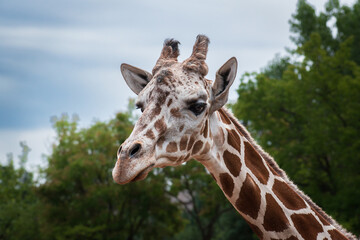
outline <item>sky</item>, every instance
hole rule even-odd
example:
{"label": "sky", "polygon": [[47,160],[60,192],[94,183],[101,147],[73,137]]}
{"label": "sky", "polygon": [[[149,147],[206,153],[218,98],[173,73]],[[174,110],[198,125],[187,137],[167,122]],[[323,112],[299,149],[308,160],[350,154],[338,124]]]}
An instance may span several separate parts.
{"label": "sky", "polygon": [[[16,159],[21,151],[19,141],[25,141],[31,149],[27,168],[35,171],[38,165],[45,166],[47,161],[41,156],[51,154],[51,146],[55,141],[55,133],[49,118],[66,113],[70,115],[77,114],[80,118],[80,127],[89,127],[95,120],[106,121],[114,117],[117,112],[126,110],[128,99],[137,97],[127,86],[120,73],[119,67],[121,63],[127,63],[141,68],[150,72],[160,54],[164,38],[175,38],[181,42],[179,61],[189,57],[197,34],[206,34],[211,41],[207,58],[209,69],[207,78],[214,79],[215,73],[228,59],[234,56],[238,59],[239,66],[236,80],[231,90],[230,101],[236,101],[237,95],[236,90],[240,82],[239,77],[246,72],[261,71],[277,54],[286,55],[286,47],[295,48],[290,39],[289,20],[296,9],[296,0],[227,0],[221,1],[207,0],[187,1],[155,0],[151,1],[87,0],[64,0],[60,1],[42,0],[23,1],[19,0],[0,1],[0,163],[7,163],[6,154],[12,152]],[[324,9],[325,0],[308,0],[319,11]],[[355,0],[341,0],[341,4],[352,5]]]}

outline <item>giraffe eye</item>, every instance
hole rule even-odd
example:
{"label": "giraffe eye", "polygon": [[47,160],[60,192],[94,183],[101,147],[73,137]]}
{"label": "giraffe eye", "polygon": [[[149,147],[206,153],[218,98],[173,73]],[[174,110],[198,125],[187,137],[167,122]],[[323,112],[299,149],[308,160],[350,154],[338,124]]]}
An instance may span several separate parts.
{"label": "giraffe eye", "polygon": [[205,109],[206,107],[206,103],[193,103],[195,104],[191,104],[189,107],[189,110],[193,112],[196,116],[200,115]]}

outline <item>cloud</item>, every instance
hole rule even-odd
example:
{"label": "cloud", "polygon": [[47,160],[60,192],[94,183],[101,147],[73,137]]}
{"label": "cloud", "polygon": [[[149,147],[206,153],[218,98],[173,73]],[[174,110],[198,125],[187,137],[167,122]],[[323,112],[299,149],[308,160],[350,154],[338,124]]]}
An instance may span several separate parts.
{"label": "cloud", "polygon": [[[126,109],[127,99],[135,96],[127,87],[120,74],[119,65],[125,62],[150,71],[159,56],[163,40],[170,37],[180,40],[181,61],[190,55],[196,35],[200,33],[207,34],[211,40],[207,61],[209,66],[208,78],[213,79],[218,68],[228,59],[233,56],[237,57],[239,64],[238,76],[230,94],[230,100],[237,100],[236,90],[240,75],[246,71],[257,71],[268,63],[276,53],[286,54],[284,48],[292,45],[289,39],[289,20],[296,7],[296,1],[273,0],[245,1],[230,0],[226,1],[205,0],[195,1],[167,1],[163,0],[147,1],[138,0],[130,1],[111,0],[107,1],[84,0],[74,1],[66,0],[57,2],[44,0],[25,1],[14,0],[1,2],[0,15],[0,128],[1,143],[4,135],[15,140],[11,143],[17,147],[21,130],[27,136],[38,133],[39,129],[50,129],[49,117],[65,112],[79,114],[83,125],[89,125],[94,118],[105,120],[112,118],[117,111]],[[0,148],[0,156],[10,151],[18,149],[7,144]],[[36,137],[29,138],[29,145],[42,145],[42,140]],[[311,0],[319,10],[327,0],[319,1]],[[341,1],[350,4],[353,0]]]}
{"label": "cloud", "polygon": [[5,95],[5,94],[13,91],[17,86],[16,82],[14,81],[10,78],[6,76],[0,76],[0,98]]}

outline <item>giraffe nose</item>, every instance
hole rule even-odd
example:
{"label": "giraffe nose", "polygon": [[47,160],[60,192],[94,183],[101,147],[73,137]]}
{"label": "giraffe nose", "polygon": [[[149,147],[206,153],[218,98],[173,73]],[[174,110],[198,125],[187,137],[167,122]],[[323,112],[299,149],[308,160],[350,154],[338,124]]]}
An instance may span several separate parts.
{"label": "giraffe nose", "polygon": [[129,150],[129,157],[131,158],[135,156],[136,156],[136,154],[140,151],[141,147],[141,144],[139,143],[135,143]]}
{"label": "giraffe nose", "polygon": [[121,145],[118,150],[117,152],[117,156],[120,156],[120,154],[122,150],[122,145]]}

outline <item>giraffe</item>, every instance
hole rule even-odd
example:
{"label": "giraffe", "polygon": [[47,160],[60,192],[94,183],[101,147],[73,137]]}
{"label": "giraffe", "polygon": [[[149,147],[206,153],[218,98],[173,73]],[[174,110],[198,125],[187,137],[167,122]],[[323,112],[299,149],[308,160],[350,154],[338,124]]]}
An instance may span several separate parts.
{"label": "giraffe", "polygon": [[345,239],[356,239],[354,235],[346,231],[291,182],[283,170],[277,164],[253,139],[245,128],[224,106],[228,99],[229,89],[234,81],[237,70],[237,61],[235,57],[230,58],[217,72],[214,82],[205,78],[209,69],[205,62],[210,40],[204,35],[197,35],[191,56],[182,62],[178,62],[179,50],[179,41],[172,39],[165,40],[161,53],[151,73],[127,64],[121,64],[121,72],[127,84],[134,93],[138,95],[136,105],[142,112],[129,138],[123,142],[118,151],[116,163],[112,173],[114,181],[120,184],[143,180],[154,167],[177,166],[191,159],[195,159],[202,163],[220,187],[229,201],[245,220],[260,239],[316,240]]}

